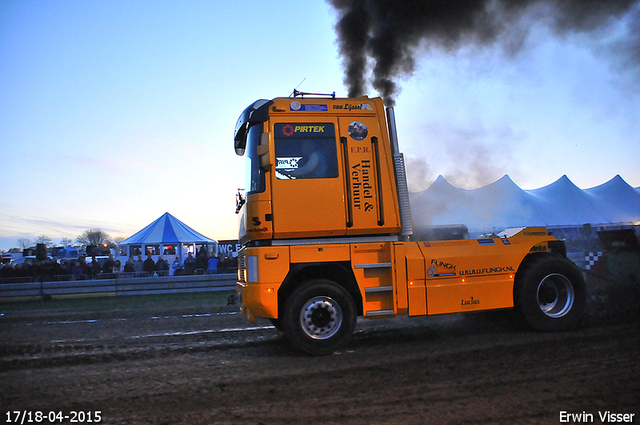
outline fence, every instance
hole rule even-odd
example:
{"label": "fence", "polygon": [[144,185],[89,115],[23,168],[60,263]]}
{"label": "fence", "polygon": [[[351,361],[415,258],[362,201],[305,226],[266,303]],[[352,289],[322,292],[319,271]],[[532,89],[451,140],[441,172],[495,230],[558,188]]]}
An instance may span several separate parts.
{"label": "fence", "polygon": [[104,278],[88,280],[53,280],[38,282],[21,282],[0,284],[0,302],[22,300],[40,296],[45,298],[93,296],[97,295],[106,296],[139,295],[196,292],[226,291],[235,289],[236,274],[213,274],[182,276],[154,277],[125,277],[120,274],[110,278]]}

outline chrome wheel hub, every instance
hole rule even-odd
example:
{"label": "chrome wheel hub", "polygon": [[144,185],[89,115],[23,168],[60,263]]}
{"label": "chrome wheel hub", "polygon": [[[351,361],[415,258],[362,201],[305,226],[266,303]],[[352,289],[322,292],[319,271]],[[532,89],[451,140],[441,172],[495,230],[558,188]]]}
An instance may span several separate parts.
{"label": "chrome wheel hub", "polygon": [[575,297],[575,292],[570,280],[562,274],[551,274],[543,278],[539,284],[536,293],[538,304],[544,314],[552,318],[560,318],[567,314],[571,309],[573,305]]}
{"label": "chrome wheel hub", "polygon": [[314,339],[327,339],[335,335],[338,331],[342,323],[342,311],[338,303],[330,297],[322,296],[311,298],[303,307],[300,314],[300,321],[303,331],[310,337]]}

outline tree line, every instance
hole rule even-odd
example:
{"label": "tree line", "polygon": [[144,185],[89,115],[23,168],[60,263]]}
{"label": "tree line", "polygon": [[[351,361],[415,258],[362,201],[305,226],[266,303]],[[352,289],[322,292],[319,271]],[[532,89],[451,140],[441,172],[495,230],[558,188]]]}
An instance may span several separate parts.
{"label": "tree line", "polygon": [[38,244],[44,244],[48,248],[52,248],[55,246],[60,246],[64,247],[69,246],[75,247],[84,250],[89,245],[107,245],[111,248],[117,248],[118,243],[125,239],[124,237],[113,237],[106,232],[98,228],[93,228],[84,231],[74,239],[65,237],[61,238],[58,245],[55,244],[52,238],[44,234],[39,235],[33,240],[26,238],[21,238],[17,239],[17,246],[9,250],[9,252],[20,252],[25,249],[32,248]]}

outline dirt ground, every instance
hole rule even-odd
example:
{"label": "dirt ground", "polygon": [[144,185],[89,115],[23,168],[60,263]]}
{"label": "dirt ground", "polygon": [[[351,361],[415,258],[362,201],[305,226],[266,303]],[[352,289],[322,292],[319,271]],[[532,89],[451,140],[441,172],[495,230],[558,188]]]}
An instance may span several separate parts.
{"label": "dirt ground", "polygon": [[599,413],[628,414],[633,423],[640,422],[640,364],[639,325],[637,320],[618,321],[604,325],[589,323],[576,331],[544,334],[519,329],[509,312],[415,318],[402,317],[389,320],[360,320],[354,338],[344,350],[325,357],[313,357],[297,352],[269,322],[249,323],[233,307],[219,306],[169,307],[161,304],[157,307],[105,309],[94,311],[0,311],[0,394],[2,419],[14,421],[13,412],[84,412],[85,422],[98,411],[104,424],[539,424],[571,423],[564,414],[592,414],[592,423],[613,423],[599,420]]}

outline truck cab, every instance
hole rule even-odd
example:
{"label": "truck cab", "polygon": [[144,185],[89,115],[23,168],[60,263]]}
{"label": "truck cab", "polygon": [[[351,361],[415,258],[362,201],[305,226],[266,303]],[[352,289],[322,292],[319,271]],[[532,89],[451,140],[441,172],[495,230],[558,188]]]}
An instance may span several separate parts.
{"label": "truck cab", "polygon": [[248,107],[239,118],[234,137],[236,153],[244,153],[248,159],[245,187],[246,204],[241,208],[239,239],[243,243],[261,240],[273,240],[326,237],[330,238],[363,235],[396,234],[400,228],[400,222],[392,164],[388,159],[391,155],[384,117],[384,108],[381,100],[364,97],[359,99],[302,99],[280,98],[269,101],[259,100]]}

